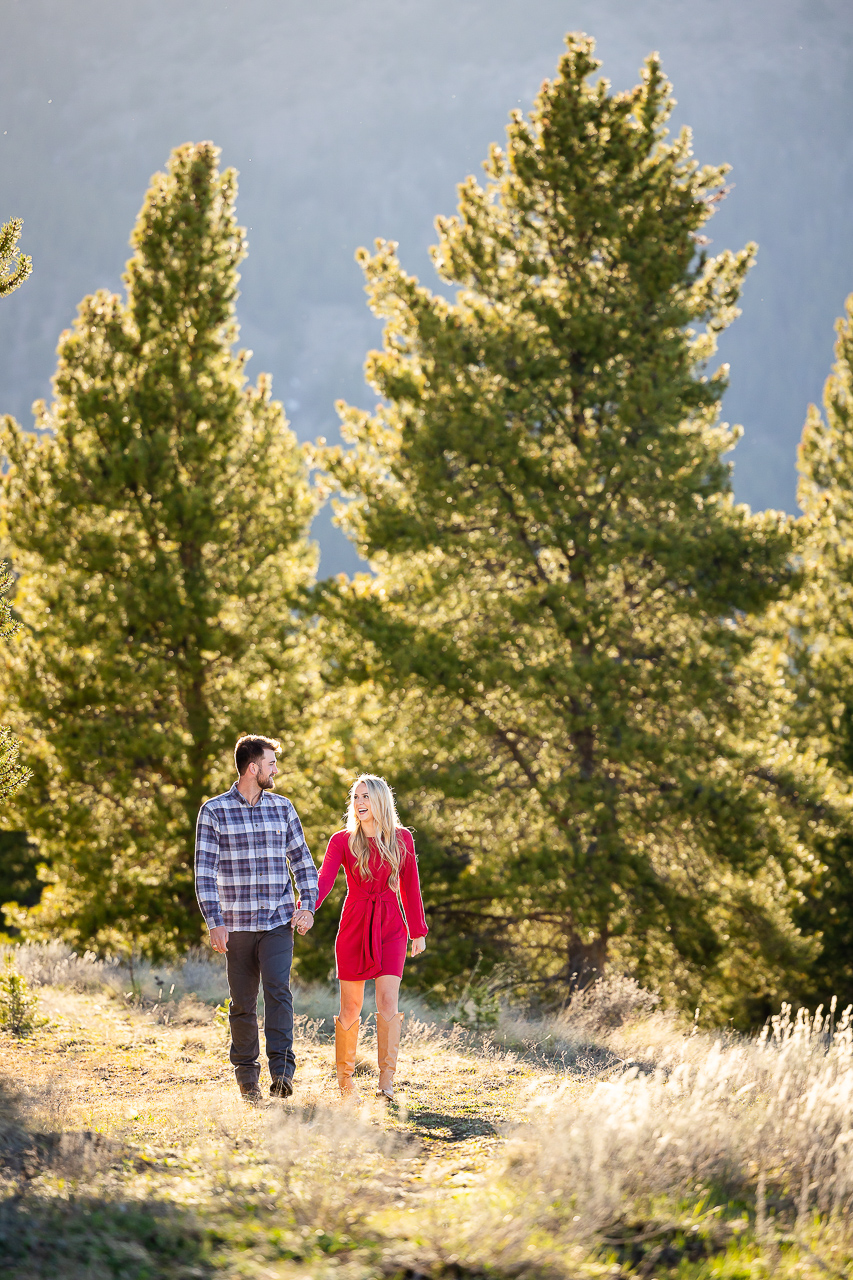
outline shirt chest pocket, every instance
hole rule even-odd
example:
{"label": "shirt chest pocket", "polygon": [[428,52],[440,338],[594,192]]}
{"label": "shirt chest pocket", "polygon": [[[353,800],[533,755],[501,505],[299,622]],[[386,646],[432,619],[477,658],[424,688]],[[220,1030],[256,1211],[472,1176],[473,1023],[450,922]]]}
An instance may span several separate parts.
{"label": "shirt chest pocket", "polygon": [[284,856],[286,831],[283,827],[270,825],[266,829],[264,834],[266,847],[266,853],[273,858],[278,858]]}
{"label": "shirt chest pocket", "polygon": [[285,839],[286,833],[283,827],[270,824],[265,831],[265,847],[263,853],[259,858],[259,876],[265,883],[274,897],[280,893],[285,883],[289,881],[285,852]]}

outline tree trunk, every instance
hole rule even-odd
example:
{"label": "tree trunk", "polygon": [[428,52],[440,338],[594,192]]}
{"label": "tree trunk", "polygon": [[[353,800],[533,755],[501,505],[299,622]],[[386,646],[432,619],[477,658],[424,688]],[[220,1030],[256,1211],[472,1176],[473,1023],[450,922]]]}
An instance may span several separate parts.
{"label": "tree trunk", "polygon": [[572,991],[581,990],[595,981],[602,975],[607,960],[608,934],[606,929],[585,943],[572,927],[567,934],[567,984]]}

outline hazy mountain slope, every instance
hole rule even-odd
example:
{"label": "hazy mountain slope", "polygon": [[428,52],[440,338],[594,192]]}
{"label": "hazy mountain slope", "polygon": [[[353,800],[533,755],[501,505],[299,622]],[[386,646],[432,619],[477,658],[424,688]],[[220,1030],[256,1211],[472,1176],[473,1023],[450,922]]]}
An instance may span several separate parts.
{"label": "hazy mountain slope", "polygon": [[[82,295],[99,286],[118,288],[130,229],[150,175],[178,142],[210,137],[241,172],[240,217],[252,229],[240,309],[244,342],[255,350],[251,370],[268,369],[301,437],[336,433],[335,397],[370,403],[360,375],[364,353],[378,331],[367,311],[352,251],[378,234],[401,240],[404,263],[426,275],[433,216],[453,209],[456,182],[478,167],[490,140],[501,138],[507,110],[528,102],[559,56],[563,31],[583,28],[597,37],[605,71],[617,88],[632,84],[644,54],[658,47],[679,99],[679,120],[693,125],[700,160],[733,162],[735,188],[712,228],[716,248],[757,238],[762,254],[745,294],[745,313],[724,344],[734,377],[725,410],[748,429],[737,455],[736,491],[754,505],[794,506],[794,449],[809,398],[817,398],[831,359],[832,323],[853,283],[853,151],[849,131],[853,13],[847,0],[643,0],[526,0],[326,0],[309,6],[292,0],[76,0],[2,0],[0,60],[0,214],[25,217],[24,248],[35,257],[35,275],[0,308],[0,408],[27,419],[30,400],[47,393],[56,341]],[[355,556],[323,518],[318,529],[328,571],[354,566]]]}

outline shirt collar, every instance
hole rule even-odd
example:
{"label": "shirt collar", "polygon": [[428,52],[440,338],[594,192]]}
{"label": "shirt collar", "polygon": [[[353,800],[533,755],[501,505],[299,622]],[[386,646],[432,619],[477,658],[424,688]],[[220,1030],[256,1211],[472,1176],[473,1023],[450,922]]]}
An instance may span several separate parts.
{"label": "shirt collar", "polygon": [[262,790],[257,802],[254,806],[246,799],[240,791],[237,782],[234,782],[229,791],[234,794],[240,803],[245,806],[251,808],[257,808],[263,801],[265,792]]}

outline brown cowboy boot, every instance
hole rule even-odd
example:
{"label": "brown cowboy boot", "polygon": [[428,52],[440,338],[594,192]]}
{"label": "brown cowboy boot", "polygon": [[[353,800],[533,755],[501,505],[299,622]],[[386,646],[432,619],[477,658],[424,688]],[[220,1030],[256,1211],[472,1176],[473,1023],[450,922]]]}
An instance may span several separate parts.
{"label": "brown cowboy boot", "polygon": [[388,1020],[377,1012],[377,1035],[379,1075],[378,1094],[390,1100],[394,1098],[393,1084],[396,1067],[404,1014],[400,1012]]}
{"label": "brown cowboy boot", "polygon": [[335,1020],[335,1053],[338,1084],[342,1095],[346,1096],[356,1094],[357,1090],[353,1082],[353,1075],[355,1068],[356,1054],[361,1018],[357,1018],[347,1029],[342,1026],[340,1020],[336,1015]]}

